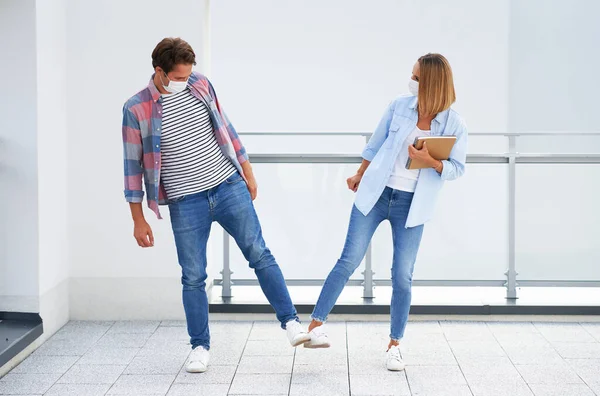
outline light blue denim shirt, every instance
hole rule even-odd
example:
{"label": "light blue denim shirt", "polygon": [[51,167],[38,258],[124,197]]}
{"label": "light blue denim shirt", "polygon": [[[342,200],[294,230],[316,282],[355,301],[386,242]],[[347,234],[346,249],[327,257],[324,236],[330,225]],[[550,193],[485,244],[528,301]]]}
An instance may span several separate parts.
{"label": "light blue denim shirt", "polygon": [[[403,143],[410,133],[416,126],[418,120],[417,105],[417,96],[400,96],[390,104],[362,154],[363,159],[372,161],[363,176],[356,195],[355,206],[366,216],[370,212],[380,197],[387,184]],[[406,228],[418,226],[430,220],[433,214],[439,192],[445,181],[457,179],[464,174],[467,150],[467,133],[466,126],[462,118],[452,108],[438,114],[431,123],[431,136],[457,136],[457,140],[452,150],[448,160],[443,161],[443,170],[441,174],[432,169],[422,169],[419,176],[406,223]]]}

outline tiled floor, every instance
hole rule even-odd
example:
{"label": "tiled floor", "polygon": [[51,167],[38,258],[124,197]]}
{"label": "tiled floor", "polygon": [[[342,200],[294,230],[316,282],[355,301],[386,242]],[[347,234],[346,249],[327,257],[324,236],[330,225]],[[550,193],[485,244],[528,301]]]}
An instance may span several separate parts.
{"label": "tiled floor", "polygon": [[193,396],[248,395],[357,396],[364,395],[501,396],[505,395],[568,396],[600,395],[600,323],[410,321],[402,347],[403,355],[408,366],[405,372],[395,373],[385,371],[383,363],[389,325],[379,322],[339,322],[329,324],[329,335],[334,344],[329,350],[291,349],[283,333],[274,322],[232,322],[216,321],[210,325],[213,337],[210,370],[204,374],[189,374],[181,369],[190,350],[184,322],[71,322],[19,366],[0,380],[0,395],[94,396],[99,395],[146,395]]}

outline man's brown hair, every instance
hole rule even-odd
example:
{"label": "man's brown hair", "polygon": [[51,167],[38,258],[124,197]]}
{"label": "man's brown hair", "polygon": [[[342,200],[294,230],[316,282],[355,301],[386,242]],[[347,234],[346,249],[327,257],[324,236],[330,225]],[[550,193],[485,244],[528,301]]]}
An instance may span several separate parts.
{"label": "man's brown hair", "polygon": [[152,53],[152,62],[153,68],[160,67],[165,73],[169,73],[177,64],[189,64],[196,65],[195,54],[191,46],[184,40],[180,38],[165,38],[156,46]]}

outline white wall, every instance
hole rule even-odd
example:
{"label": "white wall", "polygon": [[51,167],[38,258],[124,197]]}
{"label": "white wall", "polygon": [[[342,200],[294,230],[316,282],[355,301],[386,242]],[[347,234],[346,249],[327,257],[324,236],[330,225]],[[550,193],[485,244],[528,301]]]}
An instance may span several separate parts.
{"label": "white wall", "polygon": [[[456,107],[469,121],[470,129],[485,132],[501,132],[506,130],[508,100],[508,29],[509,3],[503,0],[486,1],[468,0],[449,1],[438,0],[425,2],[389,0],[373,2],[338,0],[327,1],[259,0],[216,0],[212,6],[212,75],[220,96],[226,99],[227,108],[238,128],[245,131],[369,131],[373,129],[387,104],[400,93],[406,93],[413,65],[419,56],[427,52],[439,52],[447,56],[454,69],[458,100]],[[248,103],[258,103],[263,111],[259,112]]]}
{"label": "white wall", "polygon": [[204,55],[204,36],[205,2],[200,0],[153,1],[132,1],[108,0],[89,2],[67,0],[67,66],[68,107],[69,217],[68,231],[71,268],[71,317],[76,318],[102,317],[119,318],[122,313],[127,318],[182,317],[180,275],[167,208],[162,209],[165,220],[159,222],[148,209],[145,216],[155,231],[156,247],[145,251],[139,248],[132,236],[133,226],[123,194],[122,140],[121,135],[122,107],[125,101],[147,85],[152,73],[151,52],[163,37],[180,36],[192,45],[197,55],[198,69],[202,70]]}
{"label": "white wall", "polygon": [[67,161],[67,99],[66,0],[37,0],[36,5],[37,90],[37,112],[38,128],[37,132],[38,152],[39,263],[40,313],[44,322],[46,334],[52,333],[63,325],[69,319],[68,298],[68,279],[69,275],[67,222],[68,216]]}
{"label": "white wall", "polygon": [[37,113],[36,92],[36,17],[34,0],[5,0],[0,3],[0,53],[4,54],[0,67],[0,75],[4,76],[2,80],[3,94],[0,98],[1,113],[0,122],[0,310],[38,312],[38,182],[36,117]]}

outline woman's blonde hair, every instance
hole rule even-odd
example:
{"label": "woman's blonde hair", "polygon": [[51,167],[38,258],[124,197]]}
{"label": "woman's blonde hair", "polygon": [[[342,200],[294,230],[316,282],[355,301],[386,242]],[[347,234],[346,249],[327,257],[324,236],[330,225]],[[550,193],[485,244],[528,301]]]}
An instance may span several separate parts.
{"label": "woman's blonde hair", "polygon": [[418,59],[420,71],[419,81],[418,104],[418,110],[421,115],[431,116],[446,110],[455,102],[456,98],[453,80],[452,70],[448,61],[445,57],[440,54],[434,53],[428,53]]}

